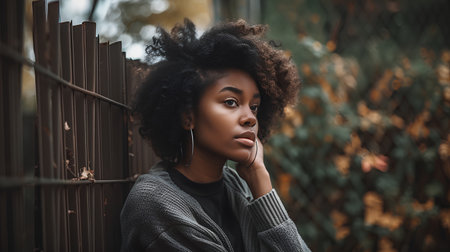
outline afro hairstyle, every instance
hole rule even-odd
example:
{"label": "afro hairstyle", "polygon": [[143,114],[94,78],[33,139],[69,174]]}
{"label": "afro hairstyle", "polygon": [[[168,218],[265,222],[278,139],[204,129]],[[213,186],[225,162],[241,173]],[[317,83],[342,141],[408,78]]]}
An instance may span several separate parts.
{"label": "afro hairstyle", "polygon": [[220,78],[226,69],[238,69],[247,73],[255,80],[261,96],[261,104],[258,110],[257,117],[259,125],[258,138],[264,142],[270,134],[272,126],[282,117],[285,106],[295,102],[300,85],[300,81],[296,67],[289,57],[281,50],[277,49],[278,45],[263,38],[267,27],[262,25],[249,25],[243,20],[216,25],[207,31],[200,37],[196,37],[196,29],[194,24],[186,18],[183,24],[176,25],[170,33],[161,28],[157,29],[158,33],[146,50],[150,61],[159,60],[152,64],[149,75],[137,90],[133,104],[133,113],[140,122],[139,133],[145,139],[149,140],[156,155],[163,160],[175,163],[182,159],[182,148],[188,133],[182,125],[183,114],[194,111],[205,88]]}

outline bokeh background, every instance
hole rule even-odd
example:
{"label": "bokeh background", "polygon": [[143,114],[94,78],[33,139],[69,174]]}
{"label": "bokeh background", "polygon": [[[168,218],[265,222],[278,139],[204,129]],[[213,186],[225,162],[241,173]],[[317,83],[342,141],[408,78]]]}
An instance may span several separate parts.
{"label": "bokeh background", "polygon": [[[74,25],[86,20],[95,21],[101,41],[121,41],[128,57],[145,61],[145,48],[159,25],[167,29],[187,17],[196,23],[200,34],[215,23],[243,18],[252,23],[263,23],[269,26],[267,38],[276,41],[296,63],[303,81],[298,105],[285,110],[286,120],[282,121],[265,147],[265,157],[276,186],[292,218],[296,223],[303,238],[313,251],[450,251],[450,28],[450,2],[446,0],[287,0],[188,0],[63,0],[61,4],[61,21],[73,20]],[[33,91],[33,70],[24,71],[24,110],[34,110]],[[25,54],[33,58],[31,35],[31,1],[27,1]]]}

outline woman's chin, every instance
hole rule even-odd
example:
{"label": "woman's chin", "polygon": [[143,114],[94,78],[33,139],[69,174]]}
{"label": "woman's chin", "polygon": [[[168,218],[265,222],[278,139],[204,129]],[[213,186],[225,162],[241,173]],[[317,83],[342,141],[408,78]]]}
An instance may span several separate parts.
{"label": "woman's chin", "polygon": [[228,159],[235,162],[242,164],[249,163],[251,159],[251,153],[239,153],[238,155],[234,155],[229,157]]}

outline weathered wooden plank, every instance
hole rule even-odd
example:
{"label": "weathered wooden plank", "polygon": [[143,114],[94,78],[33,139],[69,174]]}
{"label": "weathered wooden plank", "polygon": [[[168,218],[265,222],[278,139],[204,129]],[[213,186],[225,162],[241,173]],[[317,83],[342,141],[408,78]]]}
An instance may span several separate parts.
{"label": "weathered wooden plank", "polygon": [[[111,141],[111,151],[112,163],[110,167],[104,167],[109,171],[103,174],[110,179],[124,178],[124,174],[123,170],[126,165],[124,155],[125,148],[124,148],[126,137],[124,133],[126,134],[124,124],[125,120],[123,110],[115,106],[111,106],[111,131],[112,136]],[[119,102],[123,102],[124,100],[123,84],[124,74],[124,61],[123,59],[121,42],[110,44],[109,53],[110,77],[110,90],[111,98]]]}
{"label": "weathered wooden plank", "polygon": [[79,209],[79,195],[78,191],[79,187],[75,186],[76,187],[70,187],[66,188],[66,197],[71,200],[68,200],[68,210],[67,210],[69,225],[68,236],[69,238],[68,251],[74,252],[77,251],[81,252],[83,249],[81,245],[81,229],[79,225],[78,217],[80,212]]}
{"label": "weathered wooden plank", "polygon": [[[99,135],[100,137],[100,143],[101,153],[100,164],[97,169],[95,175],[96,179],[105,179],[103,175],[106,167],[110,167],[112,163],[111,158],[111,146],[110,142],[111,138],[111,105],[100,100],[100,126],[101,130]],[[109,66],[109,43],[101,43],[99,46],[99,70],[98,89],[101,94],[107,97],[110,97],[109,90],[110,67]],[[105,236],[106,231],[105,229],[104,204],[105,200],[104,191],[104,187],[102,184],[96,194],[101,205],[97,208],[101,215],[96,215],[97,226],[100,225],[100,227],[96,228],[96,246],[100,246],[102,251],[106,251],[105,246],[108,241]]]}
{"label": "weathered wooden plank", "polygon": [[[74,91],[67,87],[63,87],[63,118],[64,136],[63,140],[64,144],[64,162],[63,179],[72,179],[77,177],[77,155],[75,142],[74,123],[75,108],[74,107]],[[64,230],[66,242],[65,247],[62,251],[68,251],[75,247],[73,251],[77,251],[77,242],[78,236],[76,215],[71,213],[76,205],[76,200],[69,191],[70,190],[66,187],[63,193],[64,195],[64,206],[63,210],[64,216],[63,218],[66,223],[66,230]],[[72,24],[69,22],[60,23],[61,62],[62,78],[72,83],[73,77],[73,66],[72,43]]]}
{"label": "weathered wooden plank", "polygon": [[[98,44],[96,34],[96,24],[93,22],[84,22],[82,23],[85,47],[84,50],[86,89],[97,93],[98,59]],[[96,159],[96,151],[97,147],[96,138],[96,127],[95,123],[96,119],[96,107],[97,99],[87,95],[86,100],[87,118],[86,122],[87,126],[87,151],[88,169],[95,171],[97,166]],[[82,205],[83,213],[82,212],[83,220],[83,235],[84,233],[83,241],[85,245],[84,248],[87,251],[94,251],[94,247],[95,243],[93,238],[94,236],[94,214],[91,197],[93,196],[94,187],[88,186],[85,193],[81,196],[86,198],[82,202],[86,205]]]}
{"label": "weathered wooden plank", "polygon": [[[38,127],[39,171],[39,177],[53,178],[54,169],[54,155],[52,114],[51,103],[52,95],[51,82],[49,78],[35,70],[36,82],[37,105],[38,119]],[[34,47],[36,62],[40,65],[48,68],[50,55],[47,34],[48,34],[45,7],[45,1],[33,2],[33,33]],[[42,227],[40,232],[42,241],[42,248],[46,250],[55,251],[54,242],[48,238],[47,234],[54,233],[55,220],[52,214],[54,213],[52,192],[48,190],[39,190],[40,194],[40,210]]]}
{"label": "weathered wooden plank", "polygon": [[[44,244],[46,244],[43,250],[50,251],[60,251],[64,246],[65,238],[63,230],[65,230],[64,222],[61,215],[62,208],[60,201],[63,188],[58,187],[56,188],[41,188],[41,192],[45,194],[46,202],[41,203],[46,205],[46,211],[41,212],[49,222],[47,228],[43,233]],[[62,171],[64,166],[62,154],[63,154],[62,132],[63,128],[62,117],[62,104],[61,99],[62,87],[56,81],[49,79],[49,87],[51,91],[52,134],[53,150],[53,157],[54,159],[50,168],[50,174],[51,178],[61,178]],[[54,73],[61,76],[60,36],[59,23],[59,2],[52,2],[48,4],[48,15],[47,19],[48,31],[48,42],[49,56],[48,61],[49,69]]]}
{"label": "weathered wooden plank", "polygon": [[119,251],[120,246],[121,242],[120,225],[120,212],[124,202],[125,192],[127,191],[128,185],[116,184],[104,184],[104,222],[105,236],[104,251]]}
{"label": "weathered wooden plank", "polygon": [[[104,241],[103,230],[103,188],[100,184],[92,187],[91,201],[93,217],[92,223],[93,241],[93,250],[96,251],[102,252],[104,247],[103,245]],[[102,131],[100,114],[101,110],[100,106],[101,102],[99,99],[95,99],[94,103],[95,111],[95,115],[94,119],[95,133],[94,137],[96,143],[94,147],[95,155],[94,159],[95,165],[94,169],[95,173],[94,175],[97,179],[96,173],[101,169],[101,156],[102,152],[101,147],[101,131]],[[97,75],[96,82],[93,88],[99,93],[99,37],[96,37],[97,57],[96,67]]]}
{"label": "weathered wooden plank", "polygon": [[[61,107],[62,107],[61,95],[62,91],[62,86],[52,80],[50,83],[52,97],[51,101],[52,115],[52,123],[54,150],[54,161],[52,175],[56,178],[62,178],[63,163],[62,150],[62,134],[63,130],[62,113]],[[61,77],[61,57],[59,19],[59,2],[50,2],[48,6],[49,48],[49,55],[50,53],[49,64],[50,70]]]}
{"label": "weathered wooden plank", "polygon": [[[98,48],[96,34],[96,26],[94,22],[83,22],[83,28],[85,48],[84,52],[85,66],[85,70],[86,88],[91,91],[97,92],[96,85],[97,87],[98,65]],[[95,149],[96,145],[95,138],[96,134],[95,129],[95,119],[96,115],[95,110],[96,110],[94,97],[88,96],[86,100],[87,106],[87,147],[88,169],[95,169],[97,165],[96,166],[95,159]]]}
{"label": "weathered wooden plank", "polygon": [[94,251],[100,252],[105,251],[104,248],[105,241],[104,234],[104,224],[103,219],[104,221],[103,213],[104,215],[103,202],[104,198],[103,193],[103,185],[94,185],[92,192],[92,198],[91,196],[92,201],[91,205],[93,206],[92,211],[94,216],[93,225],[93,231],[94,235],[93,237],[94,247]]}
{"label": "weathered wooden plank", "polygon": [[91,246],[93,234],[92,236],[91,231],[91,217],[90,217],[92,209],[90,203],[91,185],[80,185],[78,188],[80,193],[76,196],[79,197],[79,203],[78,216],[80,225],[81,233],[81,246],[83,251],[92,251],[92,246]]}
{"label": "weathered wooden plank", "polygon": [[[63,171],[63,178],[70,179],[77,177],[77,155],[75,143],[75,139],[74,110],[75,112],[74,103],[74,91],[67,87],[63,87],[63,116],[64,138],[63,140],[64,144],[64,162],[65,168]],[[73,78],[73,66],[72,43],[72,24],[69,22],[60,23],[61,43],[61,58],[62,78],[67,81],[72,82]]]}
{"label": "weathered wooden plank", "polygon": [[[13,176],[24,177],[23,147],[23,123],[21,105],[22,69],[22,64],[9,58],[0,55],[0,157],[0,176]],[[0,251],[22,251],[31,250],[32,246],[26,240],[33,239],[34,230],[34,225],[25,221],[30,221],[34,222],[33,212],[26,208],[28,206],[26,199],[34,200],[34,194],[30,194],[30,190],[25,190],[22,188],[16,190],[0,191],[0,224]],[[16,1],[0,1],[0,42],[21,55],[23,46],[24,8],[24,0]]]}
{"label": "weathered wooden plank", "polygon": [[[104,179],[103,173],[106,167],[110,167],[112,163],[111,158],[111,146],[110,142],[111,138],[111,109],[110,111],[111,105],[105,102],[100,101],[100,116],[101,140],[100,144],[101,150],[101,164],[97,170],[95,175],[97,179]],[[99,90],[100,94],[109,98],[110,98],[109,85],[110,72],[109,61],[109,43],[101,43],[99,46]]]}
{"label": "weathered wooden plank", "polygon": [[[38,117],[39,153],[39,164],[40,176],[45,177],[51,177],[51,173],[53,164],[53,147],[52,140],[51,107],[50,109],[51,90],[49,86],[48,78],[36,71],[35,73],[36,79],[36,85]],[[36,62],[44,67],[48,67],[48,57],[47,40],[46,36],[47,32],[46,26],[45,3],[44,1],[33,2],[33,19],[34,23],[33,30],[34,47]]]}
{"label": "weathered wooden plank", "polygon": [[[111,115],[109,123],[111,127],[110,152],[111,150],[111,165],[108,167],[104,167],[103,176],[111,179],[124,177],[124,170],[127,164],[124,156],[126,149],[126,133],[125,122],[126,118],[123,110],[116,106],[111,106]],[[104,185],[104,209],[105,251],[116,250],[120,245],[120,227],[119,218],[121,206],[123,203],[123,191],[124,187],[120,185]],[[109,51],[109,85],[110,97],[115,101],[124,102],[124,85],[125,69],[121,43],[117,42],[109,45]]]}
{"label": "weathered wooden plank", "polygon": [[[75,110],[75,118],[74,122],[76,138],[76,147],[78,163],[77,169],[77,177],[80,178],[82,174],[83,169],[88,169],[87,144],[87,123],[86,116],[87,112],[86,103],[86,95],[78,92],[74,92]],[[74,84],[82,88],[86,89],[85,60],[85,39],[82,25],[73,26],[73,65],[73,76]],[[89,247],[86,244],[86,234],[83,232],[85,228],[84,221],[85,216],[83,215],[84,195],[85,191],[83,186],[78,186],[75,191],[74,196],[76,200],[75,209],[75,213],[77,232],[77,244],[70,243],[74,252],[78,246],[78,251],[82,251]]]}
{"label": "weathered wooden plank", "polygon": [[[84,168],[88,167],[87,161],[87,157],[86,126],[86,95],[78,92],[74,92],[75,110],[75,117],[74,123],[76,138],[77,164],[76,171],[77,177],[80,177],[80,171]],[[85,63],[83,50],[84,50],[83,46],[84,42],[83,35],[83,30],[82,25],[75,25],[72,32],[73,38],[73,80],[74,84],[82,88],[86,88],[85,75]]]}

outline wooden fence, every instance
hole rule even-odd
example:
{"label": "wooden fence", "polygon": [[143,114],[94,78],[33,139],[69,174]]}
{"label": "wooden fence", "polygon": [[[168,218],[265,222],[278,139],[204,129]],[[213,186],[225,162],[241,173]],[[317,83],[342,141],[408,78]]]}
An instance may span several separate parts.
{"label": "wooden fence", "polygon": [[[47,13],[45,0],[33,1],[33,33],[35,62],[22,56],[23,38],[24,1],[17,1],[2,1],[0,8],[1,23],[0,66],[0,124],[1,128],[0,149],[0,251],[118,251],[120,247],[120,231],[119,214],[129,189],[138,174],[145,172],[156,159],[151,150],[139,137],[130,112],[130,100],[135,89],[149,71],[149,66],[135,61],[127,60],[119,42],[113,43],[99,43],[95,23],[89,22],[74,26],[69,22],[59,23],[59,2],[49,2]],[[21,104],[21,74],[23,65],[35,68],[37,109],[34,132],[23,132],[24,124],[29,122],[22,119]],[[24,142],[23,134],[35,135],[34,153],[23,153],[30,142]],[[35,166],[31,168],[23,167],[31,158]]]}

